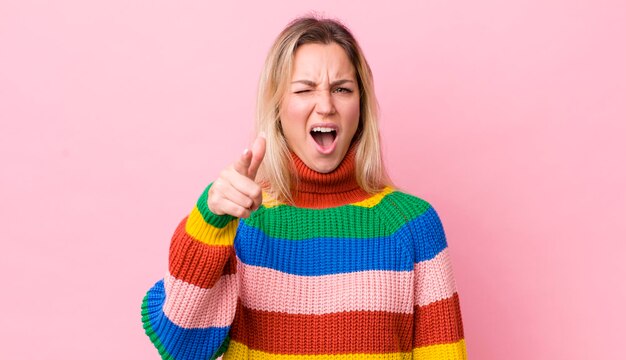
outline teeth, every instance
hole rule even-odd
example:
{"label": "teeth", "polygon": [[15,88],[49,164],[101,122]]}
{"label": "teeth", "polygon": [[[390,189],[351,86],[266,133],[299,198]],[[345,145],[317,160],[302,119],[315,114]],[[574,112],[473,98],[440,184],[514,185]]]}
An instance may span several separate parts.
{"label": "teeth", "polygon": [[317,132],[323,132],[325,133],[335,131],[334,129],[325,127],[316,127],[312,129],[312,131]]}

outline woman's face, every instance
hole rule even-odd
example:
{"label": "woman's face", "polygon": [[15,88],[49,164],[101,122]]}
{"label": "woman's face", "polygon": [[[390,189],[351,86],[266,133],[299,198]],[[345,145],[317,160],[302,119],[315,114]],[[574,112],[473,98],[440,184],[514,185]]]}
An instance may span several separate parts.
{"label": "woman's face", "polygon": [[360,96],[354,67],[344,50],[336,42],[328,45],[311,43],[300,46],[295,52],[293,74],[280,106],[280,119],[284,135],[290,149],[310,168],[321,173],[332,172],[342,161],[358,128],[360,115]]}

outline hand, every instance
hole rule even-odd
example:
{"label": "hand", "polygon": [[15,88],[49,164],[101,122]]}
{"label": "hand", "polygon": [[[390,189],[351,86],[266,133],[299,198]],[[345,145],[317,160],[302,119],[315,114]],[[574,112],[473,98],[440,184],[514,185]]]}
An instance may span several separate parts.
{"label": "hand", "polygon": [[215,214],[220,215],[228,214],[240,218],[246,218],[250,216],[250,213],[258,208],[262,202],[262,191],[260,185],[254,182],[259,167],[264,157],[266,148],[266,140],[263,132],[255,140],[252,146],[252,150],[246,149],[239,159],[222,171],[209,190],[208,197],[208,204],[209,210]]}

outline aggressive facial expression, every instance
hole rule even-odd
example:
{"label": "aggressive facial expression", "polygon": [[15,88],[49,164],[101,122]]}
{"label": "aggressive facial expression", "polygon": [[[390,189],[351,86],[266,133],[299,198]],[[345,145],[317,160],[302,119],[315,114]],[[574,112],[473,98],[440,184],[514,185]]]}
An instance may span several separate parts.
{"label": "aggressive facial expression", "polygon": [[310,168],[321,173],[332,172],[342,161],[358,128],[360,115],[360,95],[354,67],[344,50],[337,43],[325,44],[310,43],[301,46],[296,50],[292,77],[280,105],[280,118],[284,136],[290,149]]}

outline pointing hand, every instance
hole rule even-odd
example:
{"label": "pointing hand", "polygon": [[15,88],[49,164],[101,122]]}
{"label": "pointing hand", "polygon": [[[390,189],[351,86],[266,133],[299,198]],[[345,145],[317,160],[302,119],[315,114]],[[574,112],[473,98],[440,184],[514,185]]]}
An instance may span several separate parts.
{"label": "pointing hand", "polygon": [[218,215],[228,214],[240,218],[246,218],[250,216],[251,211],[257,210],[262,201],[262,191],[260,185],[254,182],[257,172],[264,157],[266,148],[266,140],[264,134],[260,134],[255,140],[251,150],[246,149],[237,161],[223,170],[210,188],[208,195],[208,206],[211,212]]}

